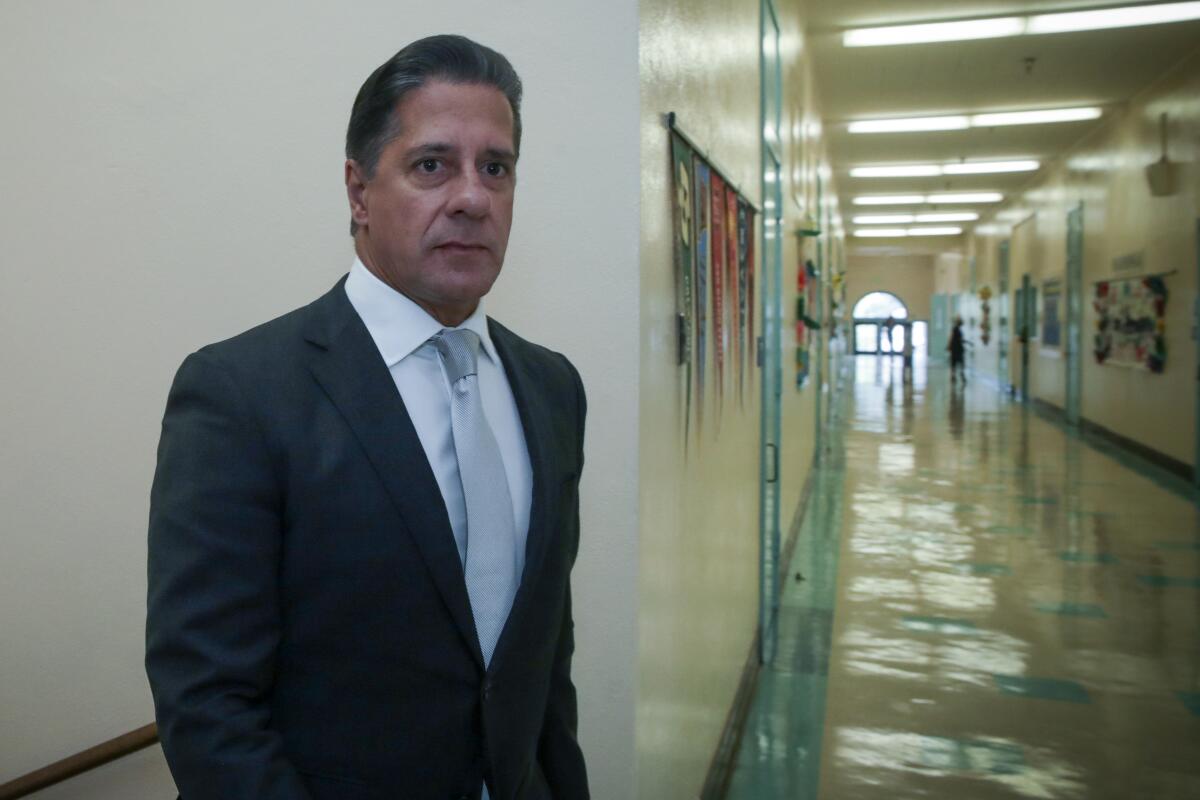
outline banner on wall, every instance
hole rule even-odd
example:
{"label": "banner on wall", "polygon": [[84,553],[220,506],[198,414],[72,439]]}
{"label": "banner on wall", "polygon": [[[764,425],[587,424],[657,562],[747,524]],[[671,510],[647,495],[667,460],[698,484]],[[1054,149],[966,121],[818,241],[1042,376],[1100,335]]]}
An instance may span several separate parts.
{"label": "banner on wall", "polygon": [[729,354],[737,365],[738,395],[739,408],[743,408],[743,395],[741,387],[742,366],[744,362],[744,338],[740,333],[738,314],[741,293],[738,283],[738,196],[733,187],[727,184],[725,201],[726,277],[724,281],[728,296],[725,304],[728,311],[727,329],[730,333],[731,339]]}
{"label": "banner on wall", "polygon": [[683,368],[686,444],[694,406],[697,426],[703,426],[705,390],[710,350],[712,354],[718,409],[722,405],[727,372],[737,371],[739,406],[743,395],[747,362],[753,359],[754,208],[737,190],[675,126],[671,115],[671,154],[673,193],[673,220],[678,340],[677,361]]}
{"label": "banner on wall", "polygon": [[1144,368],[1155,373],[1162,373],[1166,364],[1165,314],[1168,292],[1163,276],[1156,275],[1122,280],[1103,281],[1096,284],[1093,306],[1097,313],[1094,353],[1097,363]]}
{"label": "banner on wall", "polygon": [[710,228],[709,224],[710,208],[711,171],[707,164],[694,154],[694,190],[695,209],[693,215],[694,246],[693,251],[694,262],[696,367],[694,371],[696,382],[696,414],[698,426],[703,425],[705,381],[707,360],[708,294]]}
{"label": "banner on wall", "polygon": [[1043,282],[1042,293],[1042,345],[1048,347],[1059,347],[1061,343],[1061,326],[1060,313],[1062,294],[1062,282],[1057,279]]}
{"label": "banner on wall", "polygon": [[692,269],[692,193],[692,169],[693,153],[682,137],[671,135],[674,211],[673,215],[677,325],[677,363],[684,365],[685,423],[685,443],[691,414],[693,304]]}
{"label": "banner on wall", "polygon": [[714,171],[711,177],[711,273],[713,336],[713,345],[716,373],[716,395],[718,422],[723,404],[724,380],[724,367],[727,342],[727,330],[725,316],[725,256],[726,252],[725,233],[725,200],[726,192],[724,180]]}

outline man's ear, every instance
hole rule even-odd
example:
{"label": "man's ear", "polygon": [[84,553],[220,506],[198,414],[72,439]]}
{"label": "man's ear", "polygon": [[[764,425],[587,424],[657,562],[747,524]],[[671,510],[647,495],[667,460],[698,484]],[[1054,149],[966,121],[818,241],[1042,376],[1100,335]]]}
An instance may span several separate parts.
{"label": "man's ear", "polygon": [[368,222],[368,216],[366,202],[367,179],[360,164],[355,159],[348,159],[345,163],[345,183],[353,222],[360,227],[366,226]]}

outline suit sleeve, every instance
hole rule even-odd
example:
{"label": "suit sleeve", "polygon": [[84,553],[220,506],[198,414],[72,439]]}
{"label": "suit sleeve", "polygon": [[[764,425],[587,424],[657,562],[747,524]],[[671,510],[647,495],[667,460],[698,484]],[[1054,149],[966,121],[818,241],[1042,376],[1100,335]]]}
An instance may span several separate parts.
{"label": "suit sleeve", "polygon": [[[584,759],[577,741],[577,702],[576,691],[570,676],[574,642],[570,583],[568,579],[565,591],[563,617],[552,674],[549,698],[539,748],[539,761],[553,798],[569,798],[573,800],[586,800],[590,797]],[[572,365],[564,359],[572,377],[577,409],[576,432],[577,475],[581,474],[583,466],[584,425],[586,414],[586,399],[581,379]],[[571,537],[571,562],[573,566],[579,544],[579,500],[577,484],[563,523]]]}
{"label": "suit sleeve", "polygon": [[201,350],[182,364],[168,397],[150,503],[146,661],[163,749],[183,800],[310,800],[306,788],[283,752],[281,738],[269,726],[269,694],[280,635],[280,612],[277,585],[281,539],[280,491],[263,436],[231,375],[212,354]]}

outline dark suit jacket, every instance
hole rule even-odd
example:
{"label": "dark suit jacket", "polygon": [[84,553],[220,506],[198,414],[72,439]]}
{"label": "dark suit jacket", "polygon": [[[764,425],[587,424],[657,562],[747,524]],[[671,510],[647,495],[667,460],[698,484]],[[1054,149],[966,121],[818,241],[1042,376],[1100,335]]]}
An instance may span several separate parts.
{"label": "dark suit jacket", "polygon": [[569,675],[573,644],[569,576],[578,548],[578,498],[585,402],[579,375],[564,357],[523,340],[492,320],[489,327],[516,399],[532,465],[533,491],[525,571],[512,611],[486,672],[476,638],[462,569],[439,488],[389,371],[340,284],[309,306],[189,356],[179,370],[167,401],[150,509],[147,665],[164,751],[183,800],[448,800],[477,797],[485,775],[495,800],[578,800],[589,797],[584,765],[576,739],[576,697]]}

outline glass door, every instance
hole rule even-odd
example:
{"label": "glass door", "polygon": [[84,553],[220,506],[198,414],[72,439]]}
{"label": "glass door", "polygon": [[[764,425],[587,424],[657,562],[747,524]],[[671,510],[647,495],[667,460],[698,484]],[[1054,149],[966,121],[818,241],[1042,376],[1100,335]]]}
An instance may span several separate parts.
{"label": "glass door", "polygon": [[780,579],[780,498],[782,363],[782,253],[781,249],[782,181],[782,160],[779,134],[781,122],[781,90],[780,35],[777,17],[771,0],[764,0],[761,17],[762,45],[761,74],[762,144],[762,341],[762,396],[760,470],[760,569],[759,658],[763,664],[772,662],[776,651]]}

